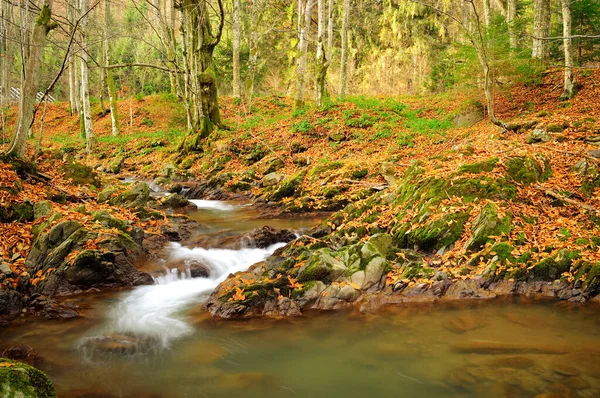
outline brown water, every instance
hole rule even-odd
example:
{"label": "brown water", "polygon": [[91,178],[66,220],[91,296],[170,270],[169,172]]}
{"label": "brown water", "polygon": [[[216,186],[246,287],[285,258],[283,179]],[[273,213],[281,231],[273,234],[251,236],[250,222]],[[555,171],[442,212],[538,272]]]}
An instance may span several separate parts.
{"label": "brown water", "polygon": [[[40,366],[54,382],[61,397],[244,397],[251,398],[290,397],[491,397],[600,397],[600,350],[597,346],[600,323],[598,306],[572,306],[557,302],[494,301],[422,306],[395,307],[372,314],[340,312],[318,313],[287,320],[214,321],[200,310],[202,298],[218,279],[192,279],[170,275],[157,279],[157,285],[142,287],[130,292],[89,295],[70,299],[86,309],[85,317],[69,321],[28,321],[0,329],[0,348],[28,343],[45,359]],[[249,208],[199,210],[195,217],[217,231],[246,231],[272,222],[253,218]],[[243,261],[267,254],[254,251],[214,251],[176,246],[172,248],[178,255],[205,258],[216,266],[238,261],[236,267],[245,266]],[[308,227],[316,220],[300,221],[293,228]]]}
{"label": "brown water", "polygon": [[142,397],[371,397],[533,397],[545,393],[557,393],[556,397],[600,397],[600,350],[597,346],[599,308],[594,306],[569,308],[557,303],[513,303],[504,301],[396,308],[374,314],[325,313],[284,321],[257,320],[240,322],[197,321],[194,334],[176,341],[169,349],[156,349],[128,355],[99,351],[89,356],[77,343],[85,336],[93,336],[103,322],[106,311],[119,296],[98,298],[91,303],[92,309],[85,319],[68,322],[37,321],[0,330],[0,340],[5,346],[24,342],[34,347],[47,361],[40,367],[49,374],[62,397],[83,396],[83,392],[96,392],[93,396]]}

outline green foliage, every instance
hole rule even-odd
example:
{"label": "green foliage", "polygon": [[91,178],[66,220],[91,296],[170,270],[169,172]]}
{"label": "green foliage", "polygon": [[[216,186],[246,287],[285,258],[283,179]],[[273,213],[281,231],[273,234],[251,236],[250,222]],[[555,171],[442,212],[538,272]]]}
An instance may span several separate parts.
{"label": "green foliage", "polygon": [[313,131],[314,129],[313,125],[307,120],[305,119],[297,123],[292,126],[292,131],[302,133],[307,133]]}

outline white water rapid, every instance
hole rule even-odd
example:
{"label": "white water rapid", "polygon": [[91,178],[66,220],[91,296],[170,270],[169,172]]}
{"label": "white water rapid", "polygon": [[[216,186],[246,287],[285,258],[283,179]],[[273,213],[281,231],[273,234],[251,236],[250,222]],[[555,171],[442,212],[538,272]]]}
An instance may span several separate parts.
{"label": "white water rapid", "polygon": [[199,209],[211,210],[226,211],[230,211],[234,210],[239,207],[239,206],[221,201],[217,200],[190,200],[190,202],[194,204]]}
{"label": "white water rapid", "polygon": [[246,270],[252,265],[263,260],[273,253],[276,249],[285,245],[284,243],[275,244],[265,249],[249,248],[238,250],[194,248],[188,248],[172,242],[171,246],[172,258],[196,260],[209,267],[211,276],[207,278],[191,278],[189,270],[185,272],[179,272],[175,269],[169,270],[166,275],[155,278],[155,284],[136,288],[114,307],[110,314],[110,332],[120,334],[131,334],[158,339],[164,346],[168,346],[171,341],[192,332],[193,328],[185,321],[182,312],[193,304],[199,304],[221,282],[231,273]]}

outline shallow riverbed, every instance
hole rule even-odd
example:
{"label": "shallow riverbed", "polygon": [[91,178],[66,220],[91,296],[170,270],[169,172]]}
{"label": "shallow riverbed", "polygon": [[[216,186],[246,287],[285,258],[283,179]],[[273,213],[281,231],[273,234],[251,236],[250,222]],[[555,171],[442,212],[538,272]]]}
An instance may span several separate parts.
{"label": "shallow riverbed", "polygon": [[[68,321],[30,321],[0,329],[0,346],[30,345],[45,359],[40,368],[46,371],[57,387],[60,397],[333,397],[572,397],[600,397],[600,351],[597,347],[597,335],[600,325],[597,305],[573,306],[566,303],[501,300],[387,308],[374,314],[338,312],[308,314],[304,317],[284,320],[215,321],[200,310],[202,300],[230,273],[245,268],[269,255],[278,245],[264,249],[219,250],[171,245],[171,255],[204,261],[212,269],[211,278],[192,278],[186,273],[165,272],[155,277],[155,285],[141,287],[129,292],[96,294],[69,298],[85,309],[85,317]],[[319,220],[257,220],[251,211],[241,204],[199,202],[194,217],[215,233],[243,232],[266,224],[300,230],[316,224]]]}

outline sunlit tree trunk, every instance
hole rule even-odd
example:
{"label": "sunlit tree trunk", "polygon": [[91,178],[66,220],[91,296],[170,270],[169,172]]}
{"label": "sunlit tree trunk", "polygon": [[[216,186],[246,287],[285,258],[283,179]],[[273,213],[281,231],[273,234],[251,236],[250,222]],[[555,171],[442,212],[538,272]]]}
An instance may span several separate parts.
{"label": "sunlit tree trunk", "polygon": [[296,70],[296,82],[295,101],[294,105],[296,108],[300,108],[304,106],[304,100],[306,80],[307,59],[308,53],[308,46],[312,9],[316,0],[299,0],[299,4],[303,4],[302,9],[299,5],[299,12],[302,11],[301,17],[299,17],[300,23],[298,49],[299,53]]}
{"label": "sunlit tree trunk", "polygon": [[517,14],[517,0],[507,0],[506,16],[506,20],[508,28],[510,48],[515,50],[517,47],[517,35],[515,25]]}
{"label": "sunlit tree trunk", "polygon": [[0,97],[1,117],[2,118],[0,127],[2,130],[2,139],[4,140],[6,133],[6,128],[5,109],[9,100],[9,75],[8,70],[11,64],[7,61],[9,58],[8,50],[9,22],[10,21],[9,14],[10,10],[8,2],[4,1],[0,1],[0,91],[1,99]]}
{"label": "sunlit tree trunk", "polygon": [[[94,147],[94,135],[92,127],[91,112],[89,93],[89,75],[88,60],[87,35],[87,21],[88,15],[81,20],[81,33],[80,37],[82,50],[80,55],[81,77],[81,104],[82,102],[81,115],[85,135],[86,145],[86,151],[89,156],[92,152]],[[87,0],[80,0],[80,15],[84,16],[88,9]]]}
{"label": "sunlit tree trunk", "polygon": [[575,94],[573,72],[573,64],[572,43],[571,34],[572,26],[571,7],[570,0],[561,0],[562,15],[563,21],[563,41],[565,65],[564,78],[564,91],[561,98],[565,100],[571,99]]}
{"label": "sunlit tree trunk", "polygon": [[484,23],[486,27],[489,27],[491,20],[491,9],[490,0],[482,0],[483,4]]}
{"label": "sunlit tree trunk", "polygon": [[[119,117],[117,103],[117,95],[114,78],[113,70],[110,68],[105,68],[106,76],[106,82],[110,108],[112,132],[112,136],[118,136],[120,132]],[[104,49],[104,55],[105,65],[108,66],[111,64],[111,46],[112,40],[110,36],[110,28],[113,22],[111,10],[111,0],[105,0],[105,8],[104,41],[103,45]]]}
{"label": "sunlit tree trunk", "polygon": [[343,16],[342,20],[341,37],[341,62],[340,66],[341,70],[340,75],[340,84],[339,95],[340,99],[344,99],[346,94],[347,84],[348,56],[348,45],[349,40],[348,29],[350,10],[350,0],[344,0]]}
{"label": "sunlit tree trunk", "polygon": [[331,62],[333,58],[333,46],[334,24],[334,0],[328,0],[328,11],[327,16],[328,20],[327,33],[327,50],[326,55],[327,59]]}
{"label": "sunlit tree trunk", "polygon": [[316,100],[317,106],[321,107],[323,104],[323,100],[326,95],[326,88],[327,72],[330,61],[326,54],[325,42],[326,38],[325,36],[326,32],[326,11],[325,0],[318,0],[318,22],[317,45],[317,53],[316,58],[317,62],[316,69]]}
{"label": "sunlit tree trunk", "polygon": [[548,37],[550,32],[550,0],[534,0],[534,23],[532,53],[532,58],[542,61],[546,61],[548,57],[548,49],[547,40],[543,40]]}
{"label": "sunlit tree trunk", "polygon": [[39,13],[36,18],[31,35],[31,42],[36,45],[30,46],[25,69],[25,76],[21,93],[20,121],[8,151],[8,153],[20,158],[24,158],[26,143],[30,128],[33,122],[35,104],[39,81],[41,62],[41,57],[48,33],[56,26],[51,17],[52,0],[47,0],[41,7]]}
{"label": "sunlit tree trunk", "polygon": [[233,97],[239,100],[241,93],[241,88],[240,63],[240,47],[241,25],[241,18],[240,14],[241,12],[240,8],[241,8],[240,0],[233,0],[233,83],[232,81],[233,89]]}

